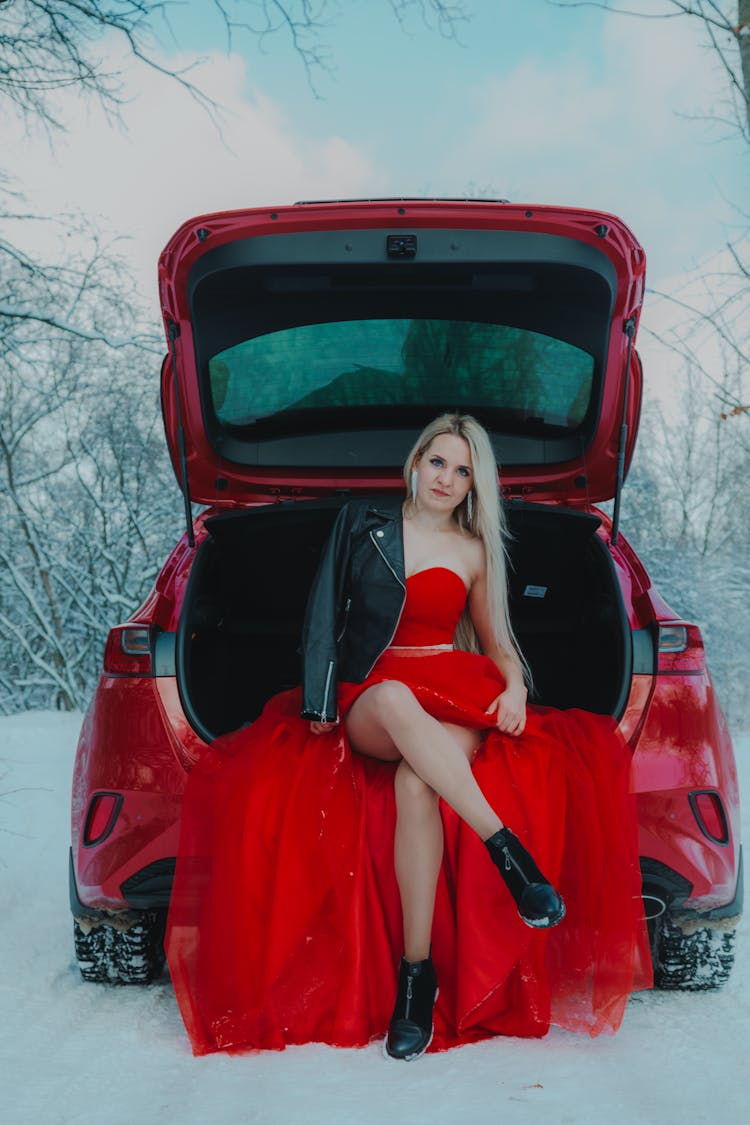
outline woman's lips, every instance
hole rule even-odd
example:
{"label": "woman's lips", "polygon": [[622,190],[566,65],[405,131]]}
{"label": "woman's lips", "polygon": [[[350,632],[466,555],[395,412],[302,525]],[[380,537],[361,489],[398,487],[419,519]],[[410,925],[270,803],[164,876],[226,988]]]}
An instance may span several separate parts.
{"label": "woman's lips", "polygon": [[441,497],[446,497],[450,494],[447,492],[433,487],[432,491],[436,496]]}

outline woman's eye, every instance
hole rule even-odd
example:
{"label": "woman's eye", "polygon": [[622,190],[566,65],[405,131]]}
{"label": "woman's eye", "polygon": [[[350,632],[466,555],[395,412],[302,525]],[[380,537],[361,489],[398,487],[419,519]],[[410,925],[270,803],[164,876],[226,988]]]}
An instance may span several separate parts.
{"label": "woman's eye", "polygon": [[460,475],[467,478],[471,475],[469,469],[464,467],[460,467],[458,471]]}
{"label": "woman's eye", "polygon": [[430,459],[430,464],[434,467],[442,467],[443,463],[442,459],[436,456],[435,456]]}

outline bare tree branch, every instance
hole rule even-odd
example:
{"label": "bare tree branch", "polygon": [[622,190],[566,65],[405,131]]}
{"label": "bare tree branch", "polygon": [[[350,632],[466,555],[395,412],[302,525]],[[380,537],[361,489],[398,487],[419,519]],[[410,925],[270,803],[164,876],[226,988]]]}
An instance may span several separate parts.
{"label": "bare tree branch", "polygon": [[735,354],[745,364],[750,363],[750,355],[735,337],[716,317],[714,312],[708,312],[689,302],[680,299],[671,294],[667,294],[650,287],[648,291],[677,307],[689,312],[697,321],[709,325],[711,329]]}
{"label": "bare tree branch", "polygon": [[659,0],[666,10],[642,10],[640,6],[624,7],[606,0],[546,0],[555,7],[568,8],[594,8],[618,15],[644,20],[695,19],[703,24],[711,48],[718,60],[734,96],[734,107],[740,109],[740,115],[732,123],[741,133],[746,142],[750,142],[750,0],[734,0],[730,3],[719,4],[714,0]]}
{"label": "bare tree branch", "polygon": [[[197,64],[174,68],[161,58],[157,28],[161,22],[176,43],[177,39],[170,17],[175,0],[15,0],[11,3],[0,3],[0,97],[5,96],[28,123],[37,122],[51,133],[65,128],[57,109],[54,95],[71,87],[97,100],[110,117],[119,118],[123,101],[121,72],[97,53],[96,44],[109,35],[127,47],[127,54],[148,68],[177,82],[220,128],[221,107],[190,78]],[[283,33],[304,67],[311,88],[317,97],[317,75],[333,75],[334,69],[330,47],[325,43],[325,35],[335,21],[348,14],[342,0],[214,0],[211,4],[224,29],[227,51],[232,49],[237,34],[249,35],[263,49],[268,37]],[[396,19],[403,25],[411,11],[418,15],[427,28],[435,27],[444,38],[456,39],[459,26],[469,18],[463,0],[386,0]]]}

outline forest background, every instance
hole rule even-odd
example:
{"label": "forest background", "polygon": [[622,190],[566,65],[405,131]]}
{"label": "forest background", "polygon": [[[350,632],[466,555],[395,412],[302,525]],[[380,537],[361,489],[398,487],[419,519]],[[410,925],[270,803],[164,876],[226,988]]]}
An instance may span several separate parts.
{"label": "forest background", "polygon": [[160,360],[165,349],[156,307],[155,258],[172,231],[190,214],[306,198],[383,195],[509,196],[516,201],[588,206],[617,213],[633,228],[648,252],[650,281],[638,345],[645,364],[646,394],[639,441],[623,499],[623,527],[670,606],[702,626],[721,701],[735,730],[750,728],[750,314],[750,241],[746,185],[750,144],[750,0],[628,0],[618,3],[407,0],[184,0],[0,0],[0,711],[84,708],[95,682],[108,627],[137,608],[182,529],[182,507],[163,438],[158,393]]}

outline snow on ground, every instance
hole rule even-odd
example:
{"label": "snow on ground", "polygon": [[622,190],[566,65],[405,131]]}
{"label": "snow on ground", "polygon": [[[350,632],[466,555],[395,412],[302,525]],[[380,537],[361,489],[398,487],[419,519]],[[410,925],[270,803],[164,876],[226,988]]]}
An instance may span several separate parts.
{"label": "snow on ground", "polygon": [[[427,1057],[414,1064],[386,1063],[378,1043],[361,1050],[339,1050],[316,1045],[235,1057],[192,1058],[168,979],[145,989],[84,985],[74,964],[67,887],[69,777],[81,716],[30,713],[0,720],[0,884],[5,902],[0,932],[0,1117],[10,1125],[119,1125],[205,1125],[206,1120],[221,1125],[376,1125],[402,1120],[412,1125],[491,1125],[547,1120],[563,1125],[658,1125],[747,1120],[747,1038],[750,1031],[750,945],[747,922],[740,930],[738,960],[729,985],[721,992],[704,994],[644,993],[632,998],[618,1036],[593,1040],[554,1030],[542,1041],[498,1039]],[[750,735],[735,741],[744,792],[750,784]],[[750,840],[750,815],[745,811],[744,834]]]}

